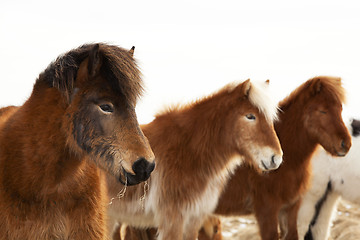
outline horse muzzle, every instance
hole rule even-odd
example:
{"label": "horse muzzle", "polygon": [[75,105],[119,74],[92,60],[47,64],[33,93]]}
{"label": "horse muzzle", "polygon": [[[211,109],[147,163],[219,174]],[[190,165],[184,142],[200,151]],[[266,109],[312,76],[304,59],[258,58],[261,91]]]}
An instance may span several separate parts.
{"label": "horse muzzle", "polygon": [[135,161],[132,167],[132,169],[135,174],[136,175],[129,173],[124,169],[123,170],[123,174],[126,180],[122,180],[120,176],[119,181],[124,185],[130,186],[135,185],[147,180],[150,176],[155,167],[155,162],[149,162],[144,158],[139,158],[139,159]]}
{"label": "horse muzzle", "polygon": [[272,155],[270,159],[271,160],[261,160],[261,162],[260,169],[264,171],[269,171],[277,169],[281,164],[282,162],[282,156],[280,155]]}
{"label": "horse muzzle", "polygon": [[339,147],[338,148],[334,148],[336,149],[335,151],[337,156],[342,157],[346,156],[346,155],[350,149],[351,147],[351,141],[348,141],[342,140]]}

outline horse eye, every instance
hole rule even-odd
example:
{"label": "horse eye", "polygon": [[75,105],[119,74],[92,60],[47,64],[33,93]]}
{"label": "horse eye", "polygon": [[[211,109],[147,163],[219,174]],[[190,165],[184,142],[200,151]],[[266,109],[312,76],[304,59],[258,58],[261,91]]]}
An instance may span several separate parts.
{"label": "horse eye", "polygon": [[247,114],[246,117],[247,119],[251,120],[255,120],[256,119],[255,115],[251,114]]}
{"label": "horse eye", "polygon": [[114,111],[112,106],[109,104],[103,104],[99,106],[101,110],[105,112],[106,113],[112,113]]}
{"label": "horse eye", "polygon": [[320,110],[319,109],[320,113],[325,114],[328,112]]}

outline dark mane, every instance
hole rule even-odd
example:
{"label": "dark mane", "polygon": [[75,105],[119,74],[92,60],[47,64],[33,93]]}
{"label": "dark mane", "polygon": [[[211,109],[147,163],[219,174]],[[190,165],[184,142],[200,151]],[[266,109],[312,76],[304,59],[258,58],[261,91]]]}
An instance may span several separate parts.
{"label": "dark mane", "polygon": [[89,44],[83,45],[60,56],[47,67],[45,71],[41,73],[36,83],[42,82],[46,82],[50,87],[54,87],[60,90],[65,96],[69,100],[74,87],[77,71],[82,61],[83,61],[88,57],[91,50],[97,45],[99,45],[99,54],[102,59],[101,73],[107,74],[106,78],[114,88],[125,96],[128,102],[134,105],[143,91],[143,85],[140,71],[135,61],[132,57],[128,50],[112,45],[101,43],[96,44]]}
{"label": "dark mane", "polygon": [[323,94],[328,94],[332,99],[336,98],[339,103],[345,103],[345,89],[342,87],[341,78],[325,76],[319,76],[308,80],[291,93],[291,94],[279,103],[280,108],[283,110],[287,109],[291,104],[295,102],[303,104],[309,99],[310,99],[318,87],[320,87]]}

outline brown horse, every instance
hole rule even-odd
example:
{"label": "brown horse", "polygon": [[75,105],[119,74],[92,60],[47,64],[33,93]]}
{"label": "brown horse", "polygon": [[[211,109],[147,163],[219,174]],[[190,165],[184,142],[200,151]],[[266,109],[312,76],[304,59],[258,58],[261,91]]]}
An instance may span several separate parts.
{"label": "brown horse", "polygon": [[109,173],[117,181],[125,182],[129,185],[138,183],[147,179],[154,167],[154,156],[147,141],[139,127],[134,109],[138,98],[142,90],[142,82],[138,68],[132,56],[133,50],[128,51],[118,47],[101,43],[86,45],[72,50],[56,59],[37,79],[30,97],[21,107],[11,107],[0,109],[0,239],[106,239],[105,201],[107,196],[99,168]]}
{"label": "brown horse", "polygon": [[[229,85],[213,95],[186,106],[173,108],[157,116],[153,122],[142,127],[145,134],[148,138],[156,156],[157,167],[147,183],[132,187],[128,187],[122,198],[114,199],[109,209],[109,230],[112,231],[117,223],[121,222],[140,227],[158,226],[158,239],[187,240],[195,240],[204,218],[215,209],[219,196],[233,169],[245,159],[254,169],[269,170],[277,168],[282,161],[282,151],[273,126],[273,121],[276,117],[277,107],[268,94],[265,86],[254,84],[248,80],[236,85]],[[110,198],[115,196],[121,188],[111,177],[108,181]]]}
{"label": "brown horse", "polygon": [[248,167],[241,167],[237,169],[222,194],[215,212],[217,214],[229,216],[234,216],[255,213],[260,229],[260,233],[263,240],[279,240],[278,227],[279,222],[282,238],[287,239],[298,239],[297,226],[297,215],[302,196],[307,188],[311,172],[310,158],[319,144],[331,154],[337,156],[344,156],[351,147],[351,139],[349,133],[343,122],[341,115],[343,102],[345,97],[340,78],[322,76],[310,79],[299,87],[280,103],[279,121],[275,123],[275,128],[281,143],[284,153],[284,161],[281,167],[277,170],[261,176]]}

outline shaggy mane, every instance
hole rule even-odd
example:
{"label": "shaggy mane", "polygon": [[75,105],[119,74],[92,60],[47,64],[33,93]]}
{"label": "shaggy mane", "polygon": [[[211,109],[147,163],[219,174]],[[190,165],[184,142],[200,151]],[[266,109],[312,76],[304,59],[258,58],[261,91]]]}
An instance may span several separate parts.
{"label": "shaggy mane", "polygon": [[335,99],[340,103],[345,103],[346,99],[345,94],[345,90],[342,85],[341,78],[337,77],[323,76],[317,76],[307,81],[301,85],[295,90],[287,97],[283,100],[279,104],[282,110],[283,109],[287,108],[291,103],[296,102],[298,98],[303,97],[302,102],[304,102],[311,97],[314,91],[315,86],[319,81],[321,84],[321,93],[329,95],[333,99],[335,95]]}
{"label": "shaggy mane", "polygon": [[[251,104],[259,109],[259,110],[265,117],[268,122],[272,123],[278,119],[278,106],[271,96],[267,83],[251,82],[251,86],[248,97]],[[188,109],[195,105],[205,101],[212,98],[216,95],[220,95],[224,93],[230,94],[238,87],[245,82],[234,82],[226,85],[219,90],[211,94],[206,96],[190,102],[186,104],[177,104],[166,107],[155,116],[158,117],[164,114],[169,114],[173,112],[184,111],[182,110]]]}
{"label": "shaggy mane", "polygon": [[[250,102],[253,106],[257,107],[259,111],[263,114],[268,122],[272,123],[278,119],[278,105],[272,96],[267,82],[263,82],[251,81],[250,83],[251,85],[248,97]],[[223,92],[225,91],[229,92],[233,92],[236,88],[245,82],[245,81],[241,82],[234,82],[227,85],[222,88],[219,92]]]}
{"label": "shaggy mane", "polygon": [[[97,43],[99,46],[99,54],[102,58],[102,64],[101,69],[103,73],[109,73],[106,78],[111,84],[113,86],[125,96],[128,102],[134,105],[143,92],[143,84],[140,71],[135,61],[132,57],[128,50],[112,45],[101,43]],[[73,90],[77,72],[82,61],[83,61],[88,57],[90,52],[96,44],[85,44],[60,56],[47,67],[45,71],[41,73],[37,81],[37,82],[46,82],[51,87],[55,87],[65,94],[68,100]]]}

